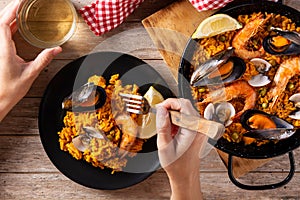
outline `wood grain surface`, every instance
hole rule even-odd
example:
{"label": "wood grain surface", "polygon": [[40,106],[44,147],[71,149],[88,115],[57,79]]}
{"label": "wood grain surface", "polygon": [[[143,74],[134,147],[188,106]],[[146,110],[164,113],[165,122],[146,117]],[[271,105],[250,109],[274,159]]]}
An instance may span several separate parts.
{"label": "wood grain surface", "polygon": [[[142,20],[174,2],[173,0],[147,0],[119,27],[100,37],[94,36],[85,23],[80,19],[76,33],[71,40],[62,46],[63,51],[48,67],[43,70],[27,95],[13,109],[0,125],[0,199],[95,199],[104,200],[153,199],[158,200],[169,199],[170,195],[169,183],[165,172],[161,169],[146,180],[132,187],[120,190],[110,191],[97,190],[84,187],[68,179],[56,169],[47,156],[40,141],[38,126],[38,114],[39,106],[43,93],[49,82],[62,67],[73,60],[88,53],[103,50],[118,50],[125,53],[129,53],[144,60],[154,67],[166,80],[176,94],[177,86],[176,79],[171,75],[171,71],[164,61],[159,51],[142,24]],[[201,162],[201,185],[205,200],[206,199],[300,199],[299,189],[300,183],[299,159],[300,151],[298,148],[295,152],[296,164],[296,174],[290,183],[279,189],[267,191],[246,191],[238,188],[231,183],[227,175],[227,169],[214,149]],[[247,183],[259,183],[274,182],[286,175],[289,167],[286,155],[276,158],[239,179]],[[29,45],[16,32],[14,39],[17,46],[17,51],[20,56],[28,60],[33,59],[41,50]],[[77,9],[94,1],[92,0],[72,0]],[[298,0],[287,0],[288,5],[299,9],[300,5]],[[0,0],[0,10],[8,4],[11,0]]]}
{"label": "wood grain surface", "polygon": [[[216,11],[210,11],[196,12],[192,5],[186,0],[180,0],[146,18],[142,22],[149,34],[154,43],[160,51],[166,63],[171,70],[177,81],[178,67],[180,63],[181,56],[185,48],[189,38],[195,30],[200,23],[206,18],[214,13]],[[236,158],[233,163],[235,176],[239,177],[254,169],[261,166],[271,159],[263,159],[259,160]],[[228,155],[223,152],[218,150],[220,156],[226,166],[228,165]]]}

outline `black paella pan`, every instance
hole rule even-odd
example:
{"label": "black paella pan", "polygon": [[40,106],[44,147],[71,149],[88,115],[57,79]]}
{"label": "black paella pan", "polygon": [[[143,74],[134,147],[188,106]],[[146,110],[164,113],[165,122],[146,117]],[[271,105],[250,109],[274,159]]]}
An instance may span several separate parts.
{"label": "black paella pan", "polygon": [[[271,143],[259,146],[253,145],[248,145],[246,146],[242,143],[235,143],[229,142],[225,139],[221,138],[217,141],[213,143],[216,148],[224,152],[229,154],[228,163],[228,173],[230,178],[234,184],[241,188],[253,190],[272,189],[279,187],[289,182],[293,176],[295,168],[293,154],[293,150],[300,146],[300,130],[296,130],[298,131],[290,138],[282,140],[275,144]],[[290,171],[287,177],[282,181],[278,183],[266,185],[246,185],[237,181],[233,175],[232,170],[232,162],[233,156],[251,159],[262,159],[275,157],[289,153],[290,167]],[[296,23],[297,26],[300,26],[300,12],[292,8],[282,4],[282,1],[275,2],[263,1],[264,0],[250,1],[236,1],[229,4],[217,12],[227,14],[235,18],[242,14],[251,14],[255,12],[265,12],[278,14],[286,16]],[[193,100],[191,93],[189,82],[190,82],[191,64],[190,62],[197,47],[197,40],[190,39],[187,44],[180,62],[178,79],[180,95],[184,98]]]}

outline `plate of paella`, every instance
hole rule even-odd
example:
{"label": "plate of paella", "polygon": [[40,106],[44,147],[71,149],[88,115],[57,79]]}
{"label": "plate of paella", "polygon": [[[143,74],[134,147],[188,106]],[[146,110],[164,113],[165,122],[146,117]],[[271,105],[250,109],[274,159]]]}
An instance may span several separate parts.
{"label": "plate of paella", "polygon": [[[278,156],[291,151],[300,145],[300,120],[299,115],[300,77],[300,20],[298,11],[282,4],[273,2],[261,1],[254,3],[249,1],[248,3],[231,3],[214,15],[225,15],[233,19],[239,24],[236,29],[224,32],[211,36],[199,38],[191,38],[188,42],[180,63],[178,80],[180,93],[183,97],[191,99],[202,117],[220,122],[226,126],[226,130],[222,138],[218,140],[215,146],[219,149],[234,156],[257,159]],[[248,132],[254,130],[265,130],[267,129],[280,129],[295,130],[292,136],[282,140],[268,140],[246,137]]]}
{"label": "plate of paella", "polygon": [[91,188],[113,190],[128,187],[143,181],[159,168],[159,163],[155,136],[147,139],[138,138],[138,132],[139,115],[130,114],[125,111],[125,104],[119,95],[121,93],[143,95],[150,90],[161,94],[163,98],[174,97],[165,80],[152,67],[143,61],[130,55],[116,52],[99,52],[79,58],[68,64],[60,70],[50,82],[45,92],[40,106],[39,117],[39,127],[42,144],[48,156],[54,165],[66,176],[77,183]]}

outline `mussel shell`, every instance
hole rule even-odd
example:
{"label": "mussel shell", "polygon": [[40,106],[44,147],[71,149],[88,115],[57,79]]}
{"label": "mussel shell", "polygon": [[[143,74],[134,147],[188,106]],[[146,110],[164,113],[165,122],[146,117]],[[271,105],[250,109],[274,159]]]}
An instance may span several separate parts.
{"label": "mussel shell", "polygon": [[276,128],[285,128],[290,129],[294,128],[294,126],[288,123],[288,122],[273,115],[271,115],[260,110],[252,109],[248,109],[250,110],[245,111],[242,115],[240,120],[243,127],[247,130],[253,130],[253,128],[249,126],[248,121],[250,117],[257,114],[264,115],[270,119],[276,124]]}
{"label": "mussel shell", "polygon": [[200,81],[208,75],[218,69],[219,66],[227,62],[229,58],[233,55],[234,51],[234,48],[230,47],[229,48],[215,55],[203,63],[198,66],[192,74],[190,83],[192,86],[196,86],[197,82]]}
{"label": "mussel shell", "polygon": [[233,56],[229,58],[227,62],[231,62],[230,61],[234,63],[233,69],[230,75],[229,76],[223,79],[220,76],[215,78],[210,79],[207,77],[204,78],[196,82],[195,82],[193,86],[203,86],[212,85],[216,85],[224,83],[229,83],[234,81],[238,79],[245,73],[246,67],[244,60],[238,57]]}
{"label": "mussel shell", "polygon": [[298,45],[300,45],[300,33],[293,31],[283,30],[279,28],[271,27],[270,30],[275,32],[279,35],[284,37],[285,38]]}
{"label": "mussel shell", "polygon": [[293,43],[293,42],[289,45],[284,46],[280,48],[276,47],[272,44],[272,38],[275,36],[268,36],[264,38],[263,43],[263,47],[266,52],[273,55],[295,55],[300,54],[300,45]]}
{"label": "mussel shell", "polygon": [[[76,90],[70,95],[63,100],[62,107],[63,109],[73,111],[73,112],[92,111],[97,110],[103,106],[106,100],[106,94],[105,89],[101,87],[93,84],[94,83],[87,83],[82,86],[78,89]],[[85,106],[84,104],[88,99],[93,97],[90,95],[94,95],[94,100],[97,94],[99,96],[98,100],[93,103],[93,105],[89,106]]]}

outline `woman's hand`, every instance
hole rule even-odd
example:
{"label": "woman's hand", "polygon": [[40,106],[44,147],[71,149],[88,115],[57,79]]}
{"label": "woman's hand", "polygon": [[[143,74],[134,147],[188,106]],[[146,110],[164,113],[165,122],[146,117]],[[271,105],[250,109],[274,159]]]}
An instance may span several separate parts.
{"label": "woman's hand", "polygon": [[23,98],[30,88],[32,84],[42,70],[51,62],[54,57],[62,51],[61,47],[57,47],[43,50],[37,57],[36,59],[30,62],[26,62],[21,58],[17,55],[15,46],[14,42],[12,38],[13,33],[17,31],[16,20],[16,12],[19,4],[19,0],[14,0],[5,7],[0,13],[0,50],[1,48],[0,60],[0,122],[12,108],[16,104]]}
{"label": "woman's hand", "polygon": [[168,110],[176,110],[182,113],[195,116],[199,114],[197,112],[193,107],[189,100],[183,99],[168,99],[157,106],[157,130],[158,136],[157,141],[159,158],[162,166],[166,172],[169,178],[172,191],[171,199],[202,199],[202,195],[200,185],[200,161],[199,157],[203,146],[207,139],[205,135],[176,126],[171,123]]}

